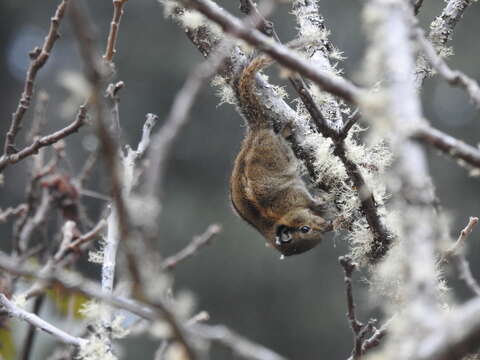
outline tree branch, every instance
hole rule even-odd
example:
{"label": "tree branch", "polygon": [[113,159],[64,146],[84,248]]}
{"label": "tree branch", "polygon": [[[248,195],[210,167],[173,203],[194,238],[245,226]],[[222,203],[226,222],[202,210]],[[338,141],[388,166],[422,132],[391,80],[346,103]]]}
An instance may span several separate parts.
{"label": "tree branch", "polygon": [[19,162],[25,158],[35,154],[42,148],[53,144],[76,132],[84,125],[86,117],[86,107],[81,106],[75,120],[67,126],[51,134],[38,138],[30,145],[15,153],[5,154],[0,158],[0,173],[9,165]]}
{"label": "tree branch", "polygon": [[47,322],[36,315],[32,313],[26,311],[20,308],[10,301],[5,295],[0,293],[0,303],[9,316],[17,318],[26,322],[51,335],[55,337],[62,342],[66,344],[73,345],[78,347],[83,346],[87,343],[86,339],[75,337],[69,334]]}
{"label": "tree branch", "polygon": [[414,32],[417,41],[420,45],[424,53],[435,70],[450,84],[454,86],[458,86],[462,88],[466,91],[477,108],[480,108],[480,88],[478,83],[473,79],[469,77],[462,72],[457,70],[452,70],[441,56],[437,52],[434,46],[426,37],[422,29],[417,28]]}
{"label": "tree branch", "polygon": [[169,257],[164,260],[161,266],[164,270],[171,270],[175,267],[181,262],[192,256],[196,255],[199,249],[209,244],[213,237],[221,232],[221,226],[217,224],[211,224],[203,234],[194,237],[192,241],[183,249],[176,254]]}
{"label": "tree branch", "polygon": [[473,167],[480,168],[480,150],[434,128],[430,126],[426,125],[420,127],[412,134],[412,138],[434,147],[443,153],[455,159],[461,160]]}
{"label": "tree branch", "polygon": [[335,95],[351,103],[355,103],[362,91],[357,86],[338,76],[333,76],[319,70],[300,56],[293,52],[285,46],[274,42],[268,37],[257,30],[246,25],[240,20],[227,12],[209,0],[183,0],[186,6],[196,9],[208,18],[221,26],[224,31],[237,37],[256,47],[270,56],[280,64],[291,70],[295,71],[315,82],[322,89]]}
{"label": "tree branch", "polygon": [[108,35],[106,48],[105,53],[103,56],[103,59],[108,62],[112,62],[114,56],[116,52],[116,45],[120,23],[123,13],[123,5],[129,0],[112,0],[114,8],[113,17],[110,26],[110,31]]}
{"label": "tree branch", "polygon": [[465,228],[461,231],[459,236],[456,242],[448,249],[444,255],[443,260],[453,259],[454,261],[461,279],[465,282],[470,289],[476,296],[480,297],[480,286],[473,276],[468,262],[465,257],[464,250],[465,242],[467,238],[471,233],[479,221],[479,217],[470,217],[468,223]]}
{"label": "tree branch", "polygon": [[470,0],[448,0],[447,3],[440,16],[435,19],[430,26],[431,30],[429,36],[435,47],[444,46],[451,38],[455,27],[462,17],[467,7],[476,1]]}
{"label": "tree branch", "polygon": [[[30,105],[34,89],[34,85],[38,71],[44,66],[50,56],[52,50],[56,41],[60,36],[59,31],[59,27],[65,13],[69,0],[63,0],[58,6],[54,15],[51,19],[49,31],[46,37],[41,49],[37,47],[30,53],[31,62],[27,72],[23,91],[16,110],[12,115],[10,127],[7,133],[4,149],[3,159],[9,158],[9,155],[16,153],[18,151],[15,147],[15,138],[18,132],[21,128],[21,123],[26,112]],[[0,173],[3,169],[1,159],[0,161]]]}

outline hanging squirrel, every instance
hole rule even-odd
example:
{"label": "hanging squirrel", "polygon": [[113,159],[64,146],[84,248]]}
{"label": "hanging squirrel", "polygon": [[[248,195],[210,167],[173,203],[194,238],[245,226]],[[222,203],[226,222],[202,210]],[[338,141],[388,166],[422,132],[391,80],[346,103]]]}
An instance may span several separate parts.
{"label": "hanging squirrel", "polygon": [[238,215],[255,228],[266,238],[269,243],[285,256],[295,255],[308,251],[321,242],[324,233],[333,229],[332,222],[325,219],[325,207],[322,201],[314,198],[308,190],[298,170],[298,161],[286,140],[288,133],[287,126],[276,133],[272,125],[265,116],[256,93],[256,73],[271,62],[266,57],[257,57],[242,72],[238,81],[237,91],[239,106],[246,118],[248,126],[246,136],[242,143],[240,151],[236,158],[230,181],[230,195],[232,204]]}

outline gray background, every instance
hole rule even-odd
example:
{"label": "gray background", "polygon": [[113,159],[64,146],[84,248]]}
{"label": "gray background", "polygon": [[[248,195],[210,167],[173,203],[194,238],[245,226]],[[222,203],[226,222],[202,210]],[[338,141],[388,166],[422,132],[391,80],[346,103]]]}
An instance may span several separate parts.
{"label": "gray background", "polygon": [[[178,139],[169,163],[158,248],[167,256],[188,243],[194,234],[200,233],[212,222],[220,222],[225,229],[214,244],[175,270],[176,289],[191,289],[196,295],[198,309],[210,312],[212,323],[222,323],[292,359],[342,359],[348,356],[352,344],[350,331],[345,316],[345,301],[342,271],[336,259],[348,250],[341,236],[330,238],[314,250],[303,255],[280,261],[277,253],[265,247],[261,237],[232,213],[228,199],[228,178],[232,163],[244,131],[241,118],[230,105],[219,106],[214,90],[206,86],[196,101],[190,121]],[[128,1],[120,32],[116,62],[119,78],[127,84],[121,95],[121,120],[126,143],[136,143],[145,114],[152,111],[164,119],[174,97],[191,68],[202,59],[180,29],[163,16],[163,8],[154,0]],[[2,0],[0,6],[0,103],[1,114],[0,131],[4,135],[20,95],[28,59],[26,53],[42,42],[58,1]],[[435,78],[426,81],[422,97],[426,117],[437,127],[472,144],[477,144],[480,118],[464,93]],[[438,195],[445,209],[451,213],[455,232],[466,223],[467,216],[480,214],[478,198],[479,180],[471,177],[451,160],[431,152],[431,167]],[[322,0],[320,6],[333,41],[348,58],[343,64],[347,77],[355,79],[361,66],[365,43],[361,27],[361,1]],[[67,20],[62,25],[63,36],[56,45],[51,59],[39,74],[36,89],[45,89],[51,95],[46,131],[61,127],[74,118],[60,116],[59,107],[70,94],[58,84],[59,73],[64,70],[81,71],[82,66],[70,26]],[[478,41],[480,6],[472,5],[457,28],[452,44],[456,54],[448,62],[475,78],[480,78],[478,63],[480,48]],[[5,171],[6,183],[0,191],[2,208],[24,201],[25,164],[18,164]],[[111,1],[89,1],[89,5],[103,47],[111,16]],[[67,149],[74,172],[78,172],[85,158],[85,136],[91,130],[85,128],[67,140]],[[283,41],[294,38],[295,23],[287,5],[281,5],[272,18]],[[159,343],[143,336],[122,341],[130,358],[139,353],[147,359]],[[426,0],[420,15],[421,22],[426,28],[445,4],[438,0]],[[360,310],[366,315],[377,312],[367,303],[368,295],[363,283],[355,283]],[[469,248],[474,274],[480,273],[478,236],[472,236]],[[0,224],[1,246],[8,249],[10,224]],[[87,187],[105,192],[105,183],[93,179]],[[93,215],[103,204],[96,200],[86,200]],[[218,1],[238,15],[236,1]],[[233,358],[228,351],[222,350],[215,356],[219,359]],[[99,268],[89,267],[89,275],[98,278]],[[468,293],[460,286],[457,292],[462,300]],[[44,358],[41,349],[36,352],[38,359]],[[98,171],[94,179],[100,179],[103,173]],[[31,117],[31,110],[25,118],[27,124]]]}

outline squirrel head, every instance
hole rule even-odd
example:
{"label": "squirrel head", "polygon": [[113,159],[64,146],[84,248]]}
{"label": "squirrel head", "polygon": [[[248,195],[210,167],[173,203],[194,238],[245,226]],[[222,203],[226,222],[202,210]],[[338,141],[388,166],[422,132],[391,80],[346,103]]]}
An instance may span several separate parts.
{"label": "squirrel head", "polygon": [[333,227],[331,222],[316,214],[311,209],[305,208],[297,208],[292,210],[282,217],[275,226],[275,238],[273,244],[275,248],[285,256],[289,256],[303,253],[311,249],[320,243],[325,232],[331,231]]}

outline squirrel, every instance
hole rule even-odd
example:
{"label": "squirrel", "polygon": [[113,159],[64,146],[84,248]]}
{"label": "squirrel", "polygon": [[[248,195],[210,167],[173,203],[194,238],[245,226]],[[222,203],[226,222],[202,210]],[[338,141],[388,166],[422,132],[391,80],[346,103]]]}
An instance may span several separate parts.
{"label": "squirrel", "polygon": [[256,90],[256,73],[272,62],[267,57],[256,57],[244,68],[237,83],[238,104],[247,121],[247,131],[239,152],[235,160],[230,180],[230,198],[234,209],[238,215],[262,234],[271,246],[275,247],[284,257],[306,252],[320,243],[325,232],[333,230],[332,222],[325,219],[325,204],[311,195],[298,170],[298,162],[286,139],[289,135],[288,124],[276,132],[264,114]]}

